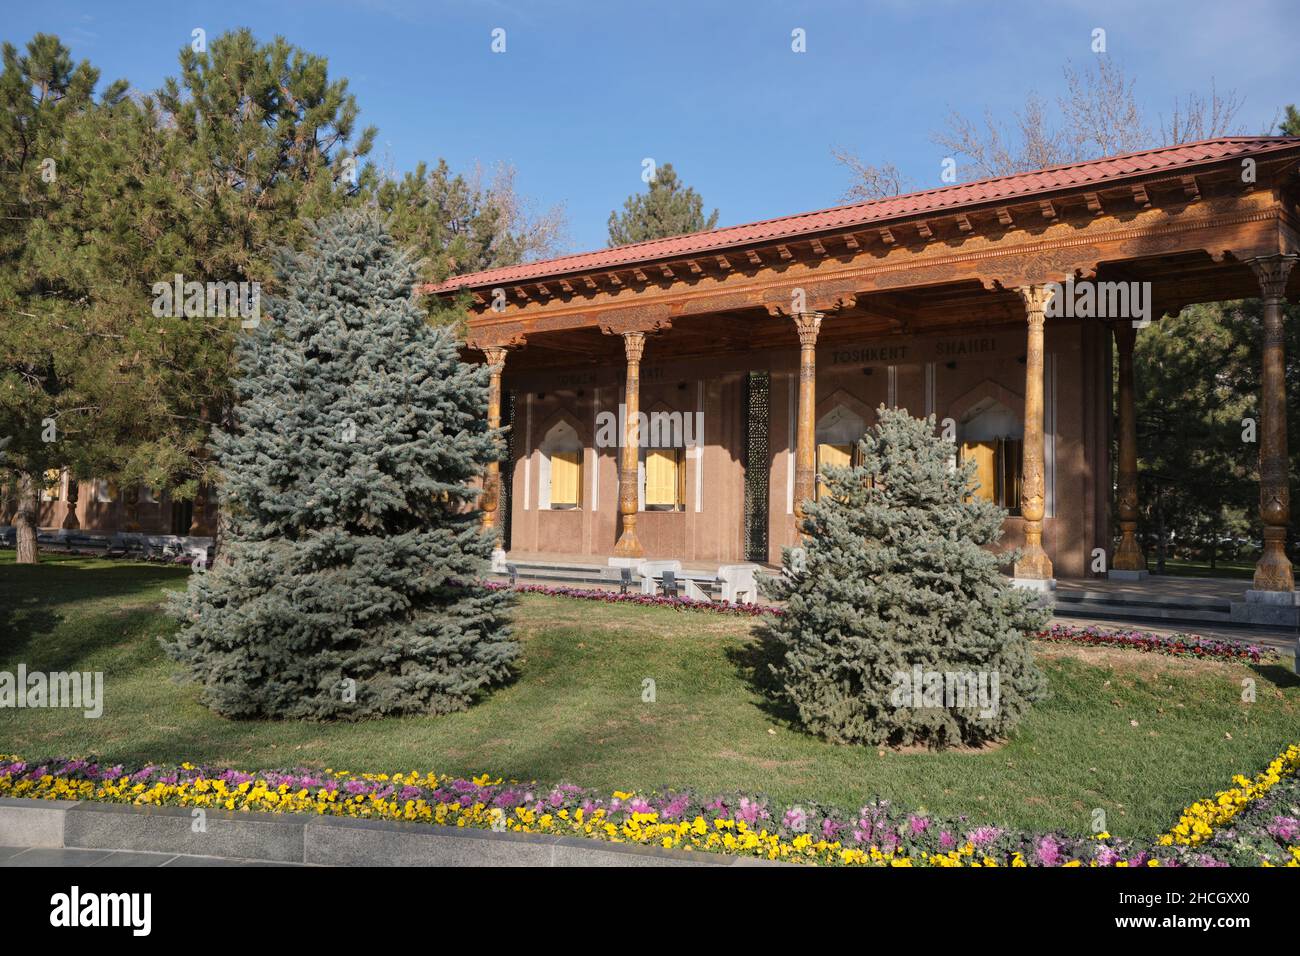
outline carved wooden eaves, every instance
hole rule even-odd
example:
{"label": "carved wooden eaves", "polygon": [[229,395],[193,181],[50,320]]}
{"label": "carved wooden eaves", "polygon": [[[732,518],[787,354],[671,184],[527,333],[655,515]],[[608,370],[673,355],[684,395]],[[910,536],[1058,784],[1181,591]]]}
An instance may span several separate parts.
{"label": "carved wooden eaves", "polygon": [[769,315],[775,317],[789,317],[798,313],[834,313],[856,305],[858,293],[854,282],[847,280],[840,280],[792,286],[777,298],[768,293],[762,304]]}
{"label": "carved wooden eaves", "polygon": [[605,310],[598,314],[597,321],[600,329],[604,334],[617,335],[633,332],[652,333],[671,328],[674,310],[667,304],[654,303]]}
{"label": "carved wooden eaves", "polygon": [[518,322],[507,322],[472,329],[467,336],[466,346],[472,349],[485,352],[490,348],[515,348],[525,345],[526,337],[523,324]]}

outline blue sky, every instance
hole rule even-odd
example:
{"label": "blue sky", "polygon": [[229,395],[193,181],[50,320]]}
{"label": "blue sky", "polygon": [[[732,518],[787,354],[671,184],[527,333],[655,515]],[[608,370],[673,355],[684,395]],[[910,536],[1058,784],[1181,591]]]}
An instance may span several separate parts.
{"label": "blue sky", "polygon": [[[839,145],[872,162],[893,162],[921,188],[938,184],[943,153],[929,140],[949,112],[1010,114],[1032,89],[1052,103],[1061,90],[1063,62],[1087,65],[1093,28],[1105,28],[1108,52],[1138,78],[1138,98],[1151,113],[1167,112],[1175,97],[1216,84],[1245,99],[1239,118],[1249,133],[1262,132],[1284,103],[1300,101],[1300,73],[1295,66],[1300,29],[1295,0],[1136,2],[1132,0],[1072,0],[1028,2],[720,0],[625,2],[618,0],[473,0],[419,3],[412,0],[311,0],[144,3],[77,0],[5,1],[0,37],[20,45],[37,31],[57,33],[81,57],[147,91],[176,70],[176,53],[197,26],[211,36],[246,25],[265,39],[277,34],[329,59],[332,76],[347,76],[366,122],[380,127],[374,156],[402,170],[442,155],[456,168],[506,161],[517,167],[519,190],[543,208],[563,203],[568,221],[567,250],[602,247],[609,213],[639,188],[642,158],[670,161],[728,225],[837,204],[850,179],[830,150]],[[491,53],[491,31],[506,29],[506,54]],[[806,30],[807,53],[791,52],[791,30]]]}

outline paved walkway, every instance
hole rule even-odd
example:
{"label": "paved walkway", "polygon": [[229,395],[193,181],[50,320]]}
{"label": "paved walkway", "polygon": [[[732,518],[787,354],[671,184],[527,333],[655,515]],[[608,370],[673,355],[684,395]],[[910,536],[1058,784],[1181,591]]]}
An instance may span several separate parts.
{"label": "paved walkway", "polygon": [[304,866],[307,864],[183,855],[166,853],[59,848],[0,847],[0,867],[209,867],[278,866]]}
{"label": "paved walkway", "polygon": [[1084,590],[1107,593],[1119,598],[1167,597],[1172,598],[1204,598],[1241,601],[1252,584],[1251,580],[1246,578],[1200,577],[1169,575],[1152,575],[1141,581],[1127,581],[1102,578],[1058,578],[1057,589]]}
{"label": "paved walkway", "polygon": [[[536,564],[607,568],[612,554],[578,554],[554,552],[512,550],[507,553],[507,561],[511,563]],[[722,566],[728,564],[753,564],[758,562],[733,561],[725,562],[702,560],[655,558],[648,558],[645,560],[679,560],[683,570],[698,571],[714,573]],[[779,566],[758,563],[760,567],[770,572],[780,571]]]}

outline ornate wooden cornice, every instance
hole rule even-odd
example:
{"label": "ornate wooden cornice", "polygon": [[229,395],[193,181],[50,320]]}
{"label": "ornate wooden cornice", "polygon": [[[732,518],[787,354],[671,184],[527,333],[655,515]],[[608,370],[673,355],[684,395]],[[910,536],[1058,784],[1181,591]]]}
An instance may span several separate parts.
{"label": "ornate wooden cornice", "polygon": [[466,347],[486,353],[491,349],[504,349],[520,347],[526,343],[526,336],[524,324],[516,319],[495,324],[486,324],[476,325],[471,321],[471,329],[466,339]]}
{"label": "ornate wooden cornice", "polygon": [[504,312],[488,310],[470,319],[473,338],[490,334],[486,344],[496,344],[499,335],[596,328],[616,335],[628,330],[654,331],[670,327],[674,319],[728,310],[762,309],[776,316],[789,315],[795,290],[803,290],[808,310],[830,312],[850,306],[868,293],[968,281],[993,289],[1062,281],[1069,276],[1094,277],[1101,264],[1191,251],[1242,260],[1279,252],[1287,245],[1284,218],[1292,214],[1278,194],[1268,190],[1187,199],[1179,183],[1179,203],[1095,214],[1082,207],[1069,214],[1060,210],[1054,220],[1007,226],[990,219],[968,232],[929,241],[860,247],[849,255],[816,257],[776,265],[761,257],[757,267],[732,254],[728,269],[658,284],[582,291],[575,280],[573,294],[539,301],[511,299]]}
{"label": "ornate wooden cornice", "polygon": [[672,324],[672,308],[667,304],[647,304],[608,310],[596,314],[596,323],[604,334],[621,335],[632,332],[650,333],[670,328]]}
{"label": "ornate wooden cornice", "polygon": [[785,295],[779,298],[766,298],[763,305],[768,314],[774,317],[789,317],[809,313],[831,313],[855,306],[857,302],[856,282],[852,278],[835,281],[821,281],[792,286]]}

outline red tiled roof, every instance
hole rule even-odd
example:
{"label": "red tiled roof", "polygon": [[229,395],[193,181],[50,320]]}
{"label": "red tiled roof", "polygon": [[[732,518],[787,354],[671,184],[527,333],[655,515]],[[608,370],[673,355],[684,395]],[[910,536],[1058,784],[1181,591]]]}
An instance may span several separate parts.
{"label": "red tiled roof", "polygon": [[1237,137],[1213,139],[1149,150],[927,190],[708,231],[643,242],[452,277],[442,283],[426,287],[426,292],[441,293],[464,288],[492,286],[616,268],[695,254],[717,254],[733,248],[838,230],[847,230],[924,213],[997,201],[1009,201],[1036,194],[1139,175],[1179,170],[1197,165],[1300,146],[1300,137]]}

